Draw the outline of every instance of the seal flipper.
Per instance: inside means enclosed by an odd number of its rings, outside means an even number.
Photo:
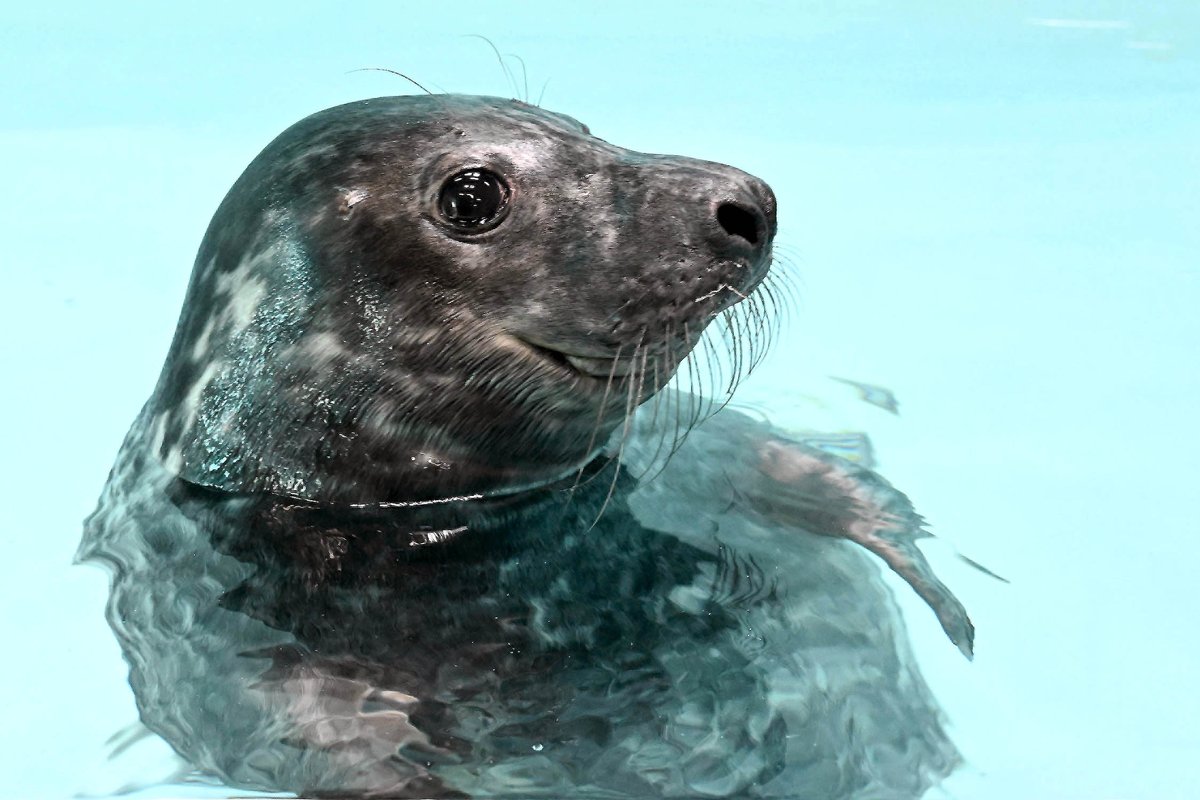
[[[631,432],[620,449],[623,465],[645,482],[630,503],[646,526],[671,532],[699,547],[705,547],[704,536],[696,536],[695,521],[706,517],[711,521],[730,511],[731,502],[741,513],[762,518],[773,526],[802,530],[827,537],[847,539],[874,553],[902,577],[933,610],[948,637],[969,660],[973,657],[974,627],[961,603],[938,578],[914,542],[932,536],[906,496],[871,469],[727,407],[690,432],[685,443],[675,448],[663,447],[663,441],[678,435],[665,415],[635,413]],[[668,494],[687,499],[689,526],[672,516]],[[753,549],[763,542],[737,541],[736,545]],[[607,455],[617,455],[617,441],[610,442]],[[823,442],[829,437],[819,436],[810,440]],[[686,408],[687,399],[676,404]]]
[[[908,583],[933,610],[947,636],[969,660],[973,658],[974,627],[961,603],[936,575],[915,542],[930,535],[908,498],[872,471],[818,449],[773,436],[757,441],[755,469],[730,480],[752,510],[783,524],[802,528],[814,534],[848,539],[873,552]]]

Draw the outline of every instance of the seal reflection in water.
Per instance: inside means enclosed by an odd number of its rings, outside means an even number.
[[[879,555],[931,604],[952,640],[970,654],[971,623],[915,549],[921,523],[904,497],[872,473],[727,409],[677,441],[679,409],[692,398],[662,389],[710,320],[750,308],[741,322],[763,321],[762,289],[776,229],[775,197],[764,183],[727,165],[637,153],[606,144],[572,119],[512,100],[434,96],[373,99],[317,113],[287,130],[250,164],[218,209],[200,249],[175,339],[156,389],[128,436],[84,537],[80,558],[108,563],[113,574],[108,618],[125,652],[142,720],[194,766],[236,786],[339,796],[438,797],[917,797],[959,762],[935,704],[914,665],[891,597],[861,545]]]

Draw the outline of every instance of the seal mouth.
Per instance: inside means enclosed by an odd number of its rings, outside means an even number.
[[[638,370],[639,360],[633,357],[623,358],[616,356],[591,356],[574,354],[533,342],[523,338],[516,339],[528,351],[559,369],[594,380],[618,382],[632,376]]]
[[[576,370],[592,377],[606,379],[611,378],[615,380],[628,377],[637,370],[637,359],[633,358],[578,356],[562,353],[561,356]]]

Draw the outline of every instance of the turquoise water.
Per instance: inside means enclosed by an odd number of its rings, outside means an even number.
[[[981,3],[957,12],[940,3],[741,3],[460,3],[445,9],[428,4],[209,4],[192,12],[133,2],[110,7],[47,3],[3,11],[0,131],[4,166],[2,342],[7,443],[0,473],[9,512],[5,532],[3,708],[0,750],[6,796],[65,797],[163,781],[175,767],[164,744],[144,740],[109,762],[107,738],[137,721],[123,661],[102,616],[107,580],[97,569],[70,566],[83,517],[91,510],[124,433],[158,376],[198,241],[217,203],[248,161],[283,127],[315,110],[354,99],[416,90],[388,74],[347,72],[372,65],[398,69],[436,90],[523,95],[525,78],[514,60],[515,89],[478,33],[525,61],[530,94],[621,146],[726,161],[768,180],[780,198],[779,246],[797,270],[800,306],[771,360],[744,388],[745,397],[794,427],[847,427],[871,434],[885,475],[908,493],[942,539],[927,552],[970,609],[978,629],[976,661],[964,663],[925,610],[896,584],[918,656],[968,764],[931,798],[1193,798],[1191,763],[1200,753],[1192,570],[1198,555],[1195,397],[1200,389],[1200,189],[1200,7],[1190,3]],[[863,403],[831,374],[888,387],[900,398],[899,418]],[[956,550],[1007,577],[1007,586],[961,564]],[[220,791],[146,787],[144,797]]]

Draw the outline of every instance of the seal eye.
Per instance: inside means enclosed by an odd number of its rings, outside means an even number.
[[[449,178],[442,187],[438,199],[438,209],[443,218],[453,226],[465,232],[484,231],[497,222],[506,209],[510,194],[508,186],[498,174],[482,169],[470,169],[458,173]]]

